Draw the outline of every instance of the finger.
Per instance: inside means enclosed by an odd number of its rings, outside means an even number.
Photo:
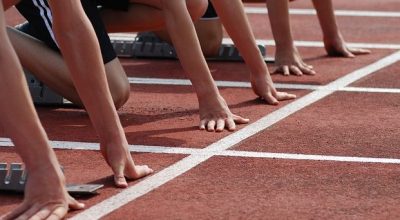
[[[217,120],[217,124],[216,131],[218,132],[222,132],[224,130],[225,126],[225,120],[223,119],[219,119]]]
[[[295,99],[296,97],[296,95],[287,93],[285,92],[278,92],[276,93],[276,97],[279,101],[290,100]]]
[[[200,122],[199,129],[201,130],[205,130],[206,126],[206,120],[201,120]]]
[[[29,209],[29,205],[27,203],[23,203],[11,212],[3,216],[0,216],[0,219],[8,220],[15,219],[23,213]]]
[[[278,105],[279,103],[279,102],[271,93],[267,93],[264,97],[263,95],[264,100],[269,104],[272,105]]]
[[[215,126],[216,122],[214,120],[210,120],[207,125],[207,131],[211,131],[209,132],[214,131],[215,131]]]
[[[316,73],[314,70],[309,68],[305,66],[301,66],[299,67],[302,73],[308,75],[315,75]]]
[[[115,171],[114,172],[114,182],[116,186],[120,188],[124,188],[128,187],[128,184],[125,178],[124,171],[124,166],[119,166],[117,170]]]
[[[56,219],[60,219],[65,216],[68,210],[68,209],[61,204],[57,204],[55,205],[48,205],[39,210],[30,217],[29,219],[32,220],[51,219],[50,218],[56,210],[63,210],[63,212],[59,214],[64,214],[60,216]]]
[[[290,75],[290,71],[288,66],[284,66],[282,67],[283,75],[288,76]]]
[[[359,48],[349,48],[349,51],[355,55],[359,55],[370,54],[371,52],[370,50]]]
[[[230,131],[234,131],[236,129],[236,125],[234,120],[233,118],[230,118],[226,119],[226,125],[228,130]]]
[[[47,219],[48,220],[58,220],[63,219],[66,215],[68,211],[68,210],[63,207],[57,207],[49,216]]]
[[[83,209],[85,208],[85,204],[80,202],[79,202],[75,199],[69,195],[68,202],[69,208],[73,210],[78,210]]]
[[[244,118],[240,116],[236,115],[233,114],[232,118],[233,118],[234,123],[239,124],[247,124],[250,120],[251,119]]]
[[[132,165],[133,170],[129,169],[131,171],[125,175],[128,179],[132,179],[132,180],[141,178],[148,175],[152,174],[154,171],[146,165],[136,165],[132,164],[131,167]]]
[[[32,206],[23,213],[16,218],[18,220],[26,219],[30,219],[30,217],[34,215],[38,212],[39,212],[43,205],[41,204],[36,204]]]
[[[345,50],[342,52],[342,56],[348,58],[353,58],[356,56],[348,50]]]
[[[290,65],[290,72],[297,76],[299,76],[303,75],[303,74],[297,66],[292,65],[291,67]]]

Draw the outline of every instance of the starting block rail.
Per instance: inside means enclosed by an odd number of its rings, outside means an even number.
[[[8,167],[8,163],[0,163],[0,191],[8,191],[20,193],[24,192],[26,181],[28,176],[21,163],[11,163]],[[101,184],[67,184],[66,187],[67,191],[71,194],[78,195],[90,195],[97,194],[97,190],[105,186]]]

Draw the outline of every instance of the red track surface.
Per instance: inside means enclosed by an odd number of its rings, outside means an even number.
[[[111,210],[105,219],[308,219],[396,219],[400,217],[399,164],[314,160],[274,159],[262,158],[261,153],[280,153],[371,158],[400,158],[399,144],[400,140],[400,93],[352,92],[341,92],[331,94],[300,110],[230,148],[236,152],[251,151],[257,156],[251,159],[242,155],[232,157],[214,156],[166,183],[115,210]],[[197,130],[198,114],[196,98],[191,87],[164,85],[133,85],[131,89],[131,96],[128,102],[119,112],[130,144],[135,145],[162,146],[196,150],[203,149],[223,138],[231,139],[237,132],[209,133]],[[307,62],[314,65],[319,74],[315,76],[289,77],[274,75],[273,80],[278,83],[325,85],[392,54],[395,50],[385,49],[374,49],[372,54],[351,59],[327,57],[323,48],[313,47],[298,47]],[[106,185],[97,196],[82,199],[89,208],[125,190],[113,188],[111,173],[98,152],[85,150],[55,150],[65,170],[68,182],[101,183]],[[82,110],[57,108],[38,108],[39,114],[51,140],[79,142],[98,142],[86,113]],[[349,43],[400,44],[399,18],[384,18],[343,16],[338,18],[342,32]],[[294,102],[283,102],[278,106],[268,106],[257,100],[250,88],[220,88],[221,92],[229,104],[233,112],[251,118],[251,123]],[[138,60],[124,59],[123,64],[130,77],[182,79],[186,78],[178,62],[171,60]],[[348,85],[354,87],[383,88],[400,88],[398,77],[400,66],[398,61]],[[292,26],[296,41],[321,41],[321,32],[314,15],[292,15]],[[213,62],[209,64],[215,80],[247,82],[249,71],[243,63]],[[400,11],[398,0],[359,0],[353,1],[335,0],[334,4],[341,10]],[[135,162],[148,164],[159,173],[189,155],[184,154],[134,153]],[[250,17],[257,39],[272,39],[266,14],[251,14]],[[22,200],[22,195],[0,194],[0,214],[4,213],[16,207]],[[0,162],[16,162],[20,160],[11,148],[1,147],[0,152]],[[14,11],[8,11],[8,24],[16,24],[22,21]],[[292,8],[312,8],[310,1],[302,0],[291,4]],[[312,90],[286,90],[298,94],[298,100],[313,92]],[[267,53],[271,56],[275,49],[268,46]],[[239,130],[250,128],[251,124],[239,126]],[[129,184],[135,188],[141,180]],[[75,216],[80,212],[72,212],[69,216]],[[247,5],[261,7],[260,3]],[[152,181],[154,175],[144,180]],[[0,130],[0,137],[6,136]]]

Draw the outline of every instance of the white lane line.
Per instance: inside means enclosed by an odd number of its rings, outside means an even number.
[[[400,93],[400,89],[392,88],[371,88],[353,87],[346,87],[341,89],[338,91],[355,92],[373,93]]]
[[[348,42],[347,45],[352,48],[356,48],[375,49],[388,49],[399,50],[400,48],[400,44],[391,44],[371,43],[354,43]],[[315,47],[319,48],[324,47],[324,43],[320,41],[294,41],[294,45],[298,47]],[[273,40],[268,40],[256,39],[256,43],[262,45],[271,46],[275,46],[275,41]],[[226,44],[233,44],[233,42],[231,38],[223,38],[223,43]]]
[[[155,78],[148,78],[128,77],[129,82],[132,84],[158,85],[165,85],[186,86],[190,86],[191,84],[190,80],[180,79]],[[334,91],[358,92],[373,93],[400,93],[400,89],[392,88],[376,88],[354,87],[344,87]],[[319,90],[328,89],[323,86],[314,85],[306,84],[294,84],[278,83],[274,83],[275,87],[279,89],[285,89],[308,90]],[[231,81],[215,81],[218,87],[243,88],[251,88],[251,84],[249,82]]]
[[[128,147],[130,152],[149,153],[177,154],[187,154],[185,155],[194,154],[200,154],[202,149],[192,148],[169,147],[165,146],[159,146],[137,145],[129,145]],[[53,149],[71,150],[100,151],[99,143],[80,142],[62,141],[50,141],[50,144]],[[7,138],[0,138],[0,147],[9,147],[14,146],[11,140]]]
[[[350,10],[335,10],[335,15],[338,16],[360,17],[379,17],[392,18],[396,18],[400,17],[400,12],[386,11],[372,11]],[[316,11],[313,9],[291,9],[290,8],[289,13],[293,15],[316,15]],[[268,11],[266,7],[245,7],[245,12],[249,14],[268,14]]]
[[[356,48],[375,49],[388,49],[399,50],[400,48],[400,44],[393,44],[371,43],[355,43],[347,42],[347,46]],[[133,41],[136,36],[136,34],[123,33],[109,33],[110,37],[113,40]],[[323,42],[319,41],[294,41],[295,46],[300,47],[316,47],[320,48],[324,46]],[[256,39],[257,44],[269,46],[275,46],[275,42],[274,40],[270,40]],[[223,38],[223,43],[226,44],[233,44],[233,42],[231,38]]]
[[[394,164],[400,164],[400,159],[390,158],[382,158],[360,157],[339,156],[325,155],[317,155],[301,154],[279,153],[259,152],[241,151],[225,150],[217,154],[218,156],[241,157],[259,158],[276,159],[296,160],[319,161],[327,161],[344,162],[367,163],[373,163]]]
[[[76,215],[71,219],[98,219],[110,213],[124,205],[138,198],[183,174],[187,171],[197,166],[212,157],[217,153],[228,149],[262,131],[291,115],[316,102],[333,93],[331,90],[317,90],[283,107],[240,130],[206,147],[202,151],[206,152],[213,151],[208,155],[191,155],[166,168],[117,194],[99,203]],[[400,60],[400,50],[374,63],[353,72],[325,86],[327,88],[342,88],[376,71],[392,64]]]
[[[347,156],[321,155],[298,154],[290,153],[281,153],[261,152],[233,150],[213,151],[207,151],[202,149],[192,148],[171,147],[159,146],[131,145],[130,144],[129,149],[130,152],[169,154],[179,154],[199,156],[206,156],[211,155],[216,156],[239,157],[244,157],[266,159],[275,159],[298,160],[308,160],[327,161],[346,162],[369,163],[398,164],[400,164],[400,159],[390,158],[355,157]],[[51,146],[55,149],[60,149],[92,151],[99,151],[99,144],[97,143],[78,142],[58,141],[51,141]],[[4,141],[0,141],[0,147],[11,147],[13,144],[10,139],[4,139]]]

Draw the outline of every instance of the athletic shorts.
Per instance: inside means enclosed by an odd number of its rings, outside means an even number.
[[[16,5],[16,7],[20,13],[24,16],[29,23],[29,27],[23,29],[30,30],[26,33],[42,41],[51,48],[59,52],[59,48],[55,40],[54,34],[52,30],[52,15],[47,1],[39,0],[21,0],[21,2]],[[104,63],[108,63],[117,57],[103,23],[97,8],[97,2],[93,0],[82,0],[82,5],[89,19],[93,26],[97,36],[99,43]],[[117,0],[107,0],[110,1],[119,1]]]
[[[211,2],[209,0],[208,2],[208,7],[205,13],[200,19],[201,20],[211,20],[218,19],[218,16]]]

